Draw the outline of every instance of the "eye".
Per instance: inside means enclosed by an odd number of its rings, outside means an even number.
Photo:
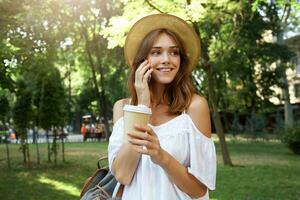
[[[151,55],[159,55],[160,53],[160,51],[158,50],[153,50],[152,52],[151,50]]]
[[[179,50],[173,50],[169,53],[174,56],[175,56],[179,55]]]

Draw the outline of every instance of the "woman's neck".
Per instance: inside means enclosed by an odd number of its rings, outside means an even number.
[[[151,107],[156,107],[160,105],[167,105],[169,104],[168,99],[164,99],[164,94],[166,87],[166,85],[162,84],[154,84],[152,85],[151,94]]]

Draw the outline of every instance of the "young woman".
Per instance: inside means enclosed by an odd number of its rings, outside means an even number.
[[[117,101],[114,106],[114,125],[113,132],[110,138],[108,150],[110,169],[118,181],[125,186],[121,200],[175,200],[208,199],[208,189],[215,190],[216,168],[216,156],[214,144],[211,138],[211,126],[209,110],[207,102],[204,98],[196,94],[190,79],[191,73],[198,61],[200,53],[200,44],[198,36],[186,22],[176,16],[165,14],[158,14],[145,17],[140,20],[132,27],[127,36],[124,49],[126,59],[131,69],[128,83],[131,94],[130,98]],[[148,106],[152,111],[148,126],[135,125],[137,132],[124,133],[123,124],[123,107],[126,103],[138,106]],[[123,143],[123,134],[128,134],[129,143]]]

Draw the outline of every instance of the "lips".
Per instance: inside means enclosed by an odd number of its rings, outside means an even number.
[[[157,68],[158,71],[163,72],[169,72],[173,70],[173,68],[167,67],[163,67],[161,68]]]

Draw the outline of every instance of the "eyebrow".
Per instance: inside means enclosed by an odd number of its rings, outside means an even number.
[[[179,47],[177,46],[169,46],[169,48],[174,49],[179,49]],[[157,49],[161,49],[163,47],[159,46],[154,46],[151,48]]]

